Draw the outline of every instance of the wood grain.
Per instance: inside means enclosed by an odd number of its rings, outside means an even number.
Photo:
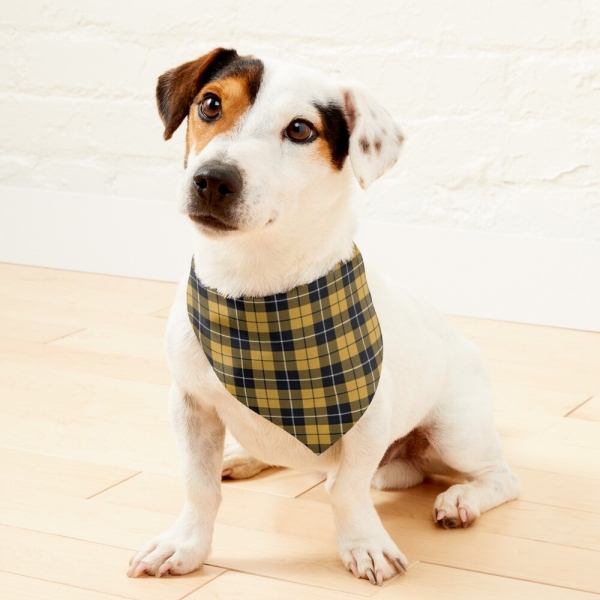
[[[420,598],[587,600],[600,597],[598,570],[600,551],[600,368],[600,334],[451,316],[452,324],[480,346],[490,371],[496,403],[495,416],[509,461],[524,486],[519,499],[484,514],[470,530],[442,531],[430,520],[433,501],[449,482],[437,477],[409,490],[371,493],[386,529],[410,559],[410,571],[378,588],[354,579],[343,567],[337,554],[332,510],[319,473],[270,468],[251,480],[225,482],[211,556],[203,570],[185,577],[128,579],[125,574],[129,556],[142,544],[171,525],[183,502],[178,455],[167,417],[169,375],[163,351],[163,335],[175,285],[165,283],[0,264],[0,591],[0,596],[16,600],[208,599],[295,599]]]

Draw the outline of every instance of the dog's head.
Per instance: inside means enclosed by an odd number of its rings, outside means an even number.
[[[317,219],[326,208],[327,200],[343,182],[350,168],[345,166],[348,158],[361,187],[366,188],[396,162],[403,140],[398,126],[373,97],[358,85],[334,82],[318,72],[278,61],[239,56],[235,51],[220,48],[167,72],[158,79],[157,98],[159,112],[165,126],[164,138],[169,139],[187,116],[186,166],[179,208],[195,222],[202,233],[212,236],[239,231],[256,231],[293,217],[295,211],[312,211]]]

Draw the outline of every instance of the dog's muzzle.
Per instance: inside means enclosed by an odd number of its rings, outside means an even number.
[[[193,177],[192,188],[192,203],[190,207],[190,218],[201,224],[216,229],[231,230],[236,228],[231,224],[233,209],[240,196],[243,185],[242,176],[238,168],[233,165],[215,161],[208,161],[198,168]]]

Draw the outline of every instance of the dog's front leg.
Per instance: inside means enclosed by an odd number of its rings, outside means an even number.
[[[370,485],[372,477],[387,447],[386,438],[377,428],[362,429],[357,425],[344,436],[340,464],[337,473],[330,475],[326,484],[332,503],[336,528],[339,553],[344,564],[355,576],[368,579],[374,584],[381,585],[383,581],[405,571],[408,563],[406,558],[393,541],[383,526],[370,497]]]
[[[210,552],[215,518],[221,501],[220,484],[225,428],[215,412],[202,407],[192,398],[185,394],[173,383],[171,387],[169,406],[171,420],[181,455],[185,490],[185,504],[172,527],[152,540],[132,558],[128,575],[134,578],[144,573],[159,576],[166,574],[179,575],[188,573],[200,567]]]

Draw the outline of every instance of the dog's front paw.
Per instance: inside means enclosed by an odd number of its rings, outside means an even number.
[[[157,577],[168,574],[173,575],[183,575],[191,572],[201,567],[210,552],[210,540],[206,540],[206,536],[196,533],[183,533],[170,530],[152,540],[130,559],[130,567],[127,573],[128,577],[137,577],[143,574],[153,575]]]
[[[244,448],[236,442],[226,443],[224,452],[222,468],[222,477],[226,477],[232,479],[244,479],[252,477],[268,467],[268,465],[248,454]]]
[[[360,540],[347,540],[338,542],[340,556],[347,569],[353,573],[355,577],[367,579],[373,584],[381,586],[384,581],[397,575],[405,573],[408,563],[406,557],[395,545],[391,540],[362,539]]]

